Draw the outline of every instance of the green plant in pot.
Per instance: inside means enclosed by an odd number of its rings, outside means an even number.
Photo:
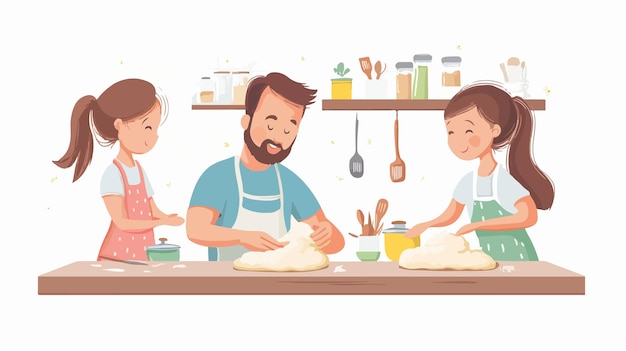
[[[333,70],[340,78],[331,78],[331,99],[352,99],[352,78],[345,77],[350,71],[350,69],[344,66],[344,62],[339,62],[337,66]]]

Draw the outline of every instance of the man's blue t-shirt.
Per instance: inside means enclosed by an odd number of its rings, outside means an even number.
[[[215,224],[221,226],[231,228],[235,222],[239,205],[239,196],[235,172],[234,156],[214,164],[205,170],[197,182],[192,194],[189,207],[199,206],[209,207],[218,211],[220,215]],[[320,205],[311,191],[299,177],[286,167],[279,163],[278,165],[283,189],[285,223],[287,231],[290,229],[291,215],[298,221],[311,217],[320,209]],[[239,164],[244,191],[247,194],[260,196],[279,195],[278,180],[274,166],[262,171],[253,171],[246,168],[240,160]],[[245,198],[242,206],[250,211],[266,213],[278,210],[280,206],[280,201],[261,201]]]

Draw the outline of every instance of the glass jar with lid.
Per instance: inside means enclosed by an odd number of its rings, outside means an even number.
[[[396,75],[396,99],[411,99],[412,84],[412,80],[413,62],[397,62],[396,65],[397,74]]]
[[[241,105],[245,105],[245,99],[248,81],[249,79],[249,71],[234,71],[232,74],[233,93],[232,104]]]
[[[416,54],[413,59],[415,68],[414,69],[412,97],[412,99],[428,99],[429,97],[428,91],[429,85],[428,77],[429,73],[429,67],[432,61],[432,56],[429,54]]]
[[[202,77],[200,83],[198,94],[198,99],[200,103],[213,103],[215,96],[215,82],[209,77]]]
[[[446,56],[441,59],[443,67],[442,76],[442,87],[461,87],[461,73],[460,69],[461,63],[461,56]]]
[[[214,71],[214,77],[216,81],[216,93],[215,102],[219,104],[231,104],[232,100],[232,75],[230,71]]]

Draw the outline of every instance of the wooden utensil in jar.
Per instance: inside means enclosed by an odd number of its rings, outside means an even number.
[[[363,57],[359,58],[360,65],[362,70],[370,80],[372,79],[372,75],[371,74],[372,70],[372,66],[371,61],[369,57]]]
[[[383,217],[386,213],[388,208],[388,201],[385,199],[380,199],[377,204],[376,210],[375,213],[375,234],[373,235],[379,235],[382,230],[383,223],[381,221]]]
[[[382,74],[386,69],[386,63],[384,70],[382,67],[381,61],[376,61],[375,66],[374,64],[374,69],[376,73],[376,79],[379,80]]]

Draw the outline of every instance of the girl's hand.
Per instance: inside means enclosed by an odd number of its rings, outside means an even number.
[[[469,233],[476,230],[476,224],[474,223],[470,223],[461,227],[455,234],[457,236],[463,235]]]
[[[417,224],[407,231],[404,235],[407,238],[413,238],[421,235],[425,230],[429,228],[428,224],[426,223],[420,223],[418,224]]]
[[[171,214],[166,217],[160,219],[162,220],[164,225],[177,226],[181,226],[184,222],[184,218],[181,217],[176,214]]]

